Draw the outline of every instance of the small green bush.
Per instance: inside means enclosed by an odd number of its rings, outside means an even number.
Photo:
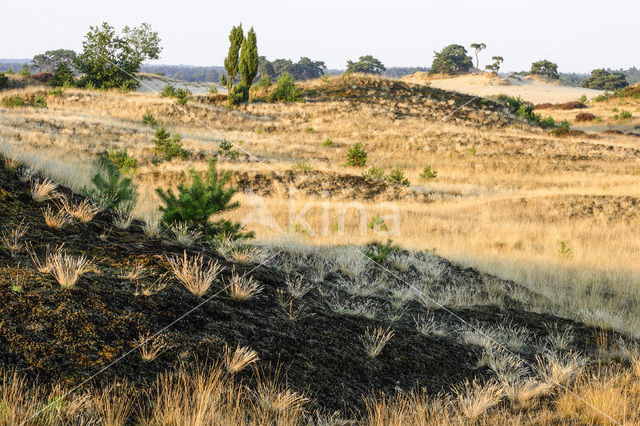
[[[153,141],[155,145],[155,153],[160,156],[163,160],[170,161],[175,158],[180,158],[184,159],[188,157],[188,152],[182,148],[181,136],[177,134],[171,135],[163,125],[155,130],[155,137]]]
[[[48,92],[48,95],[54,97],[60,97],[63,95],[64,91],[63,87],[55,87]]]
[[[143,116],[142,119],[143,124],[154,126],[155,126],[159,123],[158,122],[153,115],[153,114],[147,111]]]
[[[25,101],[20,95],[16,94],[12,96],[7,98],[3,98],[3,106],[9,108],[26,106],[26,103]]]
[[[75,75],[69,66],[66,62],[60,62],[57,66],[49,82],[50,85],[56,87],[72,87],[76,85]]]
[[[47,104],[46,100],[44,96],[40,94],[37,94],[33,102],[30,103],[30,105],[36,108],[47,108]]]
[[[119,209],[126,212],[131,212],[135,206],[138,195],[136,186],[133,182],[131,178],[123,176],[116,165],[106,156],[100,156],[94,163],[97,170],[96,174],[91,178],[92,187],[83,189],[84,194],[105,208],[110,209]]]
[[[436,178],[438,174],[439,173],[430,166],[425,166],[423,170],[419,175],[421,181],[426,182]]]
[[[369,247],[365,253],[365,255],[375,263],[381,264],[386,261],[390,253],[396,249],[392,245],[392,240],[389,238],[385,244],[377,243],[372,243],[370,249]]]
[[[249,88],[242,83],[237,83],[232,89],[228,97],[228,102],[230,106],[236,106],[242,103],[247,101],[249,98]]]
[[[329,147],[333,147],[334,145],[334,143],[332,139],[328,138],[322,143],[322,146]]]
[[[179,88],[175,90],[175,94],[174,96],[176,99],[176,104],[181,105],[186,105],[187,103],[191,98],[192,92],[188,89]]]
[[[409,181],[404,174],[403,170],[398,167],[392,169],[389,174],[385,178],[385,180],[390,183],[399,185],[404,186],[409,186],[410,182]]]
[[[628,120],[632,118],[632,114],[630,111],[626,110],[622,110],[618,115],[618,119],[621,120]]]
[[[213,84],[212,84],[209,89],[208,92],[210,94],[217,94],[218,92],[218,91],[215,85]]]
[[[367,154],[360,143],[357,143],[348,149],[346,156],[347,156],[347,165],[357,167],[365,167],[367,159]]]
[[[176,91],[175,87],[171,84],[169,83],[164,86],[164,87],[160,94],[161,97],[175,97]]]
[[[184,224],[190,228],[200,230],[210,239],[216,239],[224,237],[234,239],[253,237],[252,233],[243,232],[242,225],[224,220],[211,223],[211,216],[239,207],[239,202],[230,202],[236,192],[236,188],[225,188],[231,177],[228,171],[220,175],[217,172],[215,159],[209,159],[208,168],[204,179],[192,169],[188,171],[191,178],[191,185],[179,184],[177,195],[170,189],[166,191],[159,188],[156,191],[164,205],[159,207],[162,214],[161,222],[168,227],[178,223]]]
[[[293,78],[290,74],[285,72],[280,77],[277,82],[276,86],[269,95],[269,102],[285,101],[286,102],[294,102],[298,101],[302,99],[302,95],[300,89],[297,87]]]
[[[25,67],[19,71],[18,74],[19,76],[26,77],[30,77],[31,75],[31,73],[29,69]]]
[[[120,150],[116,148],[110,148],[108,152],[108,157],[117,167],[120,172],[124,174],[132,173],[136,171],[138,167],[138,160],[134,158],[129,155],[126,149]]]
[[[362,174],[362,176],[368,179],[379,181],[385,180],[384,179],[384,171],[374,165]]]
[[[234,159],[238,158],[239,154],[239,152],[238,151],[233,149],[233,144],[225,138],[220,144],[218,150],[218,154],[221,156],[230,157],[228,158]]]
[[[307,171],[311,171],[312,169],[311,165],[310,165],[306,162],[302,161],[298,161],[294,163],[293,168],[295,170],[306,172]]]
[[[271,79],[270,79],[268,75],[264,74],[260,79],[253,87],[257,90],[265,90],[269,89],[272,85]]]

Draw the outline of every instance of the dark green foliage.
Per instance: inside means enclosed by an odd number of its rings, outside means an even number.
[[[147,24],[132,28],[124,27],[121,35],[117,35],[113,27],[105,22],[100,26],[92,27],[83,42],[83,51],[75,60],[76,69],[85,74],[84,85],[89,83],[96,88],[119,88],[125,85],[131,89],[137,88],[138,84],[135,75],[139,70],[141,65],[145,60],[158,59],[161,51],[159,45],[160,41],[157,32],[152,31],[151,27]]]
[[[541,60],[536,62],[532,63],[530,73],[534,75],[541,75],[551,79],[559,79],[558,68],[557,64],[551,62],[547,60]]]
[[[227,56],[224,61],[224,66],[227,74],[226,77],[224,75],[224,82],[221,78],[221,83],[227,86],[228,93],[231,93],[231,89],[234,82],[239,71],[239,58],[241,46],[244,40],[242,25],[241,24],[237,27],[233,27],[230,33],[229,38],[230,44]]]
[[[295,80],[305,80],[319,78],[325,74],[326,70],[326,64],[322,61],[314,61],[307,57],[301,57],[299,61],[295,63],[288,59],[277,59],[273,61],[269,61],[262,55],[259,59],[259,64],[258,71],[263,76],[268,76],[272,79],[276,79],[285,73],[289,73]]]
[[[405,176],[403,171],[399,167],[395,167],[397,168],[392,169],[389,174],[385,178],[385,180],[390,183],[399,185],[404,186],[409,186],[410,184],[409,180]]]
[[[374,166],[370,167],[367,171],[363,172],[362,176],[368,179],[379,181],[385,180],[384,179],[384,170],[383,170],[379,168],[374,165]]]
[[[0,73],[0,90],[7,88],[9,84],[9,79],[4,73]]]
[[[155,145],[154,152],[164,160],[169,161],[175,158],[188,158],[188,152],[182,148],[181,136],[177,134],[171,135],[164,126],[158,127],[155,132],[155,137],[153,141]]]
[[[33,102],[30,103],[30,106],[32,106],[36,108],[47,108],[47,104],[46,100],[44,96],[40,94],[37,94]]]
[[[328,138],[324,141],[323,140],[322,146],[329,147],[333,147],[334,145],[334,143],[332,139]]]
[[[346,73],[360,73],[379,74],[387,69],[382,63],[382,62],[370,55],[361,56],[357,62],[354,62],[348,59],[347,64]]]
[[[479,65],[479,60],[478,56],[479,52],[485,49],[486,48],[486,44],[484,43],[472,43],[470,46],[471,48],[475,50],[476,62],[476,69],[480,70]]]
[[[582,84],[581,87],[612,91],[626,87],[629,85],[623,72],[611,71],[603,69],[594,69],[591,73],[591,77],[587,78]]]
[[[238,151],[233,149],[233,144],[226,139],[224,139],[220,144],[218,150],[218,155],[228,157],[232,159],[236,159],[239,155]]]
[[[266,90],[270,88],[272,84],[272,82],[269,76],[265,74],[260,79],[253,87],[254,87],[258,90]]]
[[[239,69],[241,76],[241,82],[246,88],[251,87],[256,77],[258,70],[258,65],[259,57],[258,59],[257,38],[253,26],[247,34],[246,38],[242,41]]]
[[[134,158],[129,155],[126,149],[120,150],[116,148],[110,148],[108,152],[108,157],[116,166],[120,172],[126,174],[134,172],[138,166],[138,161]]]
[[[389,255],[395,249],[392,245],[392,240],[389,238],[385,244],[379,243],[372,243],[370,249],[369,247],[365,253],[367,257],[376,263],[380,264],[384,263],[387,259]]]
[[[430,166],[425,166],[422,172],[419,174],[420,180],[426,182],[436,178],[438,174],[439,173]]]
[[[204,178],[193,170],[189,170],[191,185],[179,184],[177,195],[170,189],[166,191],[159,188],[156,191],[164,205],[159,208],[162,213],[162,223],[166,226],[182,223],[193,229],[202,230],[208,237],[213,238],[221,234],[227,234],[227,237],[236,238],[247,236],[241,232],[242,228],[240,224],[234,224],[226,220],[210,223],[210,218],[214,215],[239,207],[239,202],[230,202],[236,192],[236,188],[225,188],[231,176],[229,171],[219,175],[216,168],[216,159],[210,159],[208,163],[208,169]]]
[[[85,195],[91,198],[107,209],[113,209],[117,208],[130,212],[135,205],[138,196],[136,187],[131,178],[123,176],[116,165],[106,156],[101,156],[96,159],[95,164],[97,171],[91,180],[93,188],[84,188]]]
[[[65,49],[48,50],[43,54],[35,55],[32,61],[35,68],[40,72],[52,72],[57,68],[59,64],[64,63],[68,66],[72,64],[76,58],[76,54],[73,50]]]
[[[492,64],[488,65],[485,66],[485,69],[497,74],[499,71],[501,64],[504,60],[503,57],[499,56],[493,56],[492,59],[494,61]]]
[[[8,108],[25,106],[26,104],[25,100],[20,96],[20,95],[16,94],[12,96],[7,98],[3,98],[3,106]]]
[[[230,106],[235,106],[247,101],[249,97],[249,87],[245,85],[245,84],[241,82],[233,86],[231,91],[228,96],[228,102]]]
[[[347,156],[347,165],[357,167],[365,167],[367,159],[367,154],[360,143],[357,143],[348,149],[346,156]]]
[[[75,86],[76,82],[74,74],[69,65],[65,62],[60,62],[56,67],[54,72],[49,82],[50,85],[56,87],[71,87]]]
[[[471,57],[467,55],[467,51],[462,45],[452,44],[447,46],[439,52],[434,52],[434,58],[430,73],[442,73],[452,75],[467,72],[473,66]]]
[[[18,73],[18,75],[23,77],[27,77],[31,76],[31,71],[28,65],[24,64],[22,68]]]
[[[171,84],[169,83],[164,86],[162,91],[160,92],[160,96],[163,97],[175,97],[176,95],[176,88]]]
[[[504,95],[498,95],[497,101],[507,106],[512,113],[521,118],[526,120],[532,124],[539,126],[546,129],[552,129],[558,127],[552,117],[547,117],[543,119],[541,115],[534,112],[534,106],[532,103],[525,101],[519,97],[514,98]]]
[[[155,126],[159,123],[151,113],[147,111],[143,116],[142,119],[143,124],[152,125],[150,126]]]
[[[300,89],[297,87],[293,78],[290,74],[284,73],[278,80],[276,86],[269,95],[269,102],[285,101],[286,102],[295,102],[301,100],[302,97]]]
[[[180,88],[179,88],[175,90],[175,92],[176,104],[181,105],[186,105],[188,101],[191,97],[191,91],[187,88],[188,89]]]

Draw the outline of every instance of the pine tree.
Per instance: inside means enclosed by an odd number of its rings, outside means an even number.
[[[73,72],[69,66],[66,62],[60,62],[57,66],[49,82],[50,85],[55,87],[70,86],[75,86],[75,77]]]
[[[256,77],[258,70],[258,60],[257,38],[252,26],[242,44],[239,67],[242,78],[242,82],[246,87],[250,87]]]
[[[238,27],[233,27],[229,36],[230,45],[227,58],[225,58],[224,65],[227,74],[226,83],[229,94],[234,81],[239,71],[239,53],[244,39],[242,25],[241,23]]]
[[[106,156],[101,156],[94,162],[98,172],[90,179],[94,187],[89,189],[83,189],[85,194],[99,203],[104,207],[109,209],[118,208],[127,211],[131,211],[135,205],[138,196],[135,185],[131,178],[123,176],[116,165]]]

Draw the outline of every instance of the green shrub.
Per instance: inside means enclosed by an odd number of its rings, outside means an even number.
[[[539,125],[545,129],[554,128],[556,127],[556,124],[553,118],[550,116],[540,120]]]
[[[399,167],[395,167],[397,168],[392,169],[389,174],[385,178],[385,180],[390,183],[399,185],[404,186],[409,186],[410,184],[409,180],[405,176],[403,171]]]
[[[272,102],[282,101],[289,102],[295,102],[302,99],[301,90],[297,87],[293,78],[290,74],[285,72],[280,77],[277,82],[276,86],[269,95],[269,101]]]
[[[215,85],[213,84],[209,87],[208,93],[213,94],[217,94],[218,92],[218,91]]]
[[[375,230],[388,231],[388,228],[384,220],[380,215],[381,214],[376,214],[375,216],[371,218],[368,224],[368,228],[372,230]]]
[[[385,180],[384,179],[384,171],[374,165],[362,174],[362,176],[368,179],[379,181]]]
[[[29,77],[31,76],[31,72],[30,71],[27,67],[23,67],[18,73],[19,76],[25,77]]]
[[[7,88],[9,85],[9,79],[5,74],[0,72],[0,90]]]
[[[247,101],[249,98],[249,88],[242,83],[237,83],[232,89],[228,97],[228,102],[230,106],[235,106]]]
[[[166,226],[171,226],[177,223],[182,223],[190,228],[200,230],[210,239],[223,236],[233,239],[251,237],[252,233],[243,233],[241,225],[224,220],[210,223],[211,216],[239,207],[239,202],[230,202],[236,192],[237,188],[224,188],[232,175],[228,172],[218,175],[216,168],[216,159],[209,159],[208,168],[204,179],[192,169],[188,171],[191,178],[191,185],[179,184],[177,195],[170,189],[166,191],[159,188],[156,191],[164,205],[159,207],[162,214],[161,222]]]
[[[76,85],[75,75],[69,66],[66,62],[60,62],[57,66],[49,82],[50,85],[56,87],[72,87]]]
[[[163,160],[170,161],[175,158],[180,158],[184,159],[188,157],[188,152],[182,148],[181,136],[177,134],[171,135],[164,126],[158,127],[155,132],[155,137],[153,140],[155,146],[154,150],[156,154],[160,156]]]
[[[135,206],[138,195],[136,186],[133,182],[131,178],[123,176],[116,165],[106,156],[100,156],[94,163],[97,169],[96,174],[91,178],[92,187],[83,189],[84,194],[92,199],[105,208],[110,209],[117,208],[126,212],[131,212]]]
[[[308,133],[315,133],[315,129],[312,127],[310,126],[308,127],[304,130]]]
[[[419,175],[421,181],[426,182],[436,178],[438,174],[439,173],[430,166],[425,166],[423,170]]]
[[[269,89],[272,85],[271,79],[268,75],[264,74],[260,79],[253,87],[257,90],[265,90]]]
[[[120,172],[126,174],[134,172],[138,167],[138,161],[134,158],[129,155],[126,149],[120,150],[116,148],[110,148],[108,152],[108,157],[117,167]]]
[[[347,156],[347,165],[357,167],[365,167],[367,159],[367,154],[362,147],[361,143],[357,143],[348,149],[346,156]]]
[[[3,106],[9,108],[17,107],[21,107],[26,105],[26,102],[20,95],[16,94],[12,96],[7,98],[3,98]]]
[[[175,94],[174,96],[176,99],[176,104],[181,105],[186,105],[187,103],[191,98],[192,92],[188,89],[179,88],[175,90]]]
[[[602,102],[607,101],[610,99],[611,95],[609,92],[604,92],[606,93],[596,96],[594,99],[595,102]]]
[[[233,144],[225,138],[220,144],[218,150],[218,154],[222,156],[228,157],[232,159],[236,159],[239,155],[239,153],[237,150],[233,150]]]
[[[32,106],[36,108],[47,108],[47,104],[46,100],[44,96],[40,94],[37,94],[33,102],[30,103],[30,106]]]
[[[176,89],[175,88],[172,84],[168,83],[164,87],[160,94],[161,97],[175,97],[176,93]]]
[[[65,90],[61,87],[55,87],[55,88],[50,90],[48,93],[49,96],[56,97],[60,97],[63,95],[64,91]]]
[[[151,113],[147,111],[143,116],[142,119],[143,124],[152,125],[150,126],[155,126],[159,123]]]
[[[328,147],[332,147],[334,146],[334,142],[329,138],[327,138],[322,144],[322,146]]]
[[[626,110],[622,110],[619,114],[619,120],[628,120],[632,118],[632,114],[630,111]]]
[[[392,245],[392,240],[389,238],[385,244],[378,243],[374,243],[369,247],[365,253],[366,256],[376,263],[381,264],[386,261],[389,255],[395,249]]]

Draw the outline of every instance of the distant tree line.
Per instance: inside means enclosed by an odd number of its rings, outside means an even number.
[[[301,57],[299,61],[294,63],[291,59],[277,59],[270,62],[265,56],[260,56],[259,59],[258,71],[261,76],[265,75],[274,80],[286,73],[290,75],[296,80],[306,80],[319,78],[327,72],[326,64],[322,61],[314,61],[307,57]]]
[[[197,66],[175,65],[143,65],[140,70],[144,72],[162,75],[174,79],[190,82],[218,82],[221,76],[224,72],[224,67],[220,66]]]

